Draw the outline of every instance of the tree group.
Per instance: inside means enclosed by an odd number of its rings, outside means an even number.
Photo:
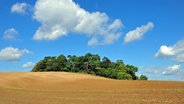
[[[108,78],[117,79],[135,80],[142,79],[140,80],[145,80],[149,79],[145,76],[143,74],[140,78],[134,74],[138,71],[138,68],[132,65],[125,65],[123,61],[122,60],[118,60],[115,62],[113,62],[106,57],[103,57],[102,60],[98,54],[94,54],[88,53],[87,54],[83,56],[69,55],[66,57],[63,55],[57,56],[59,57],[53,56],[48,56],[41,60],[36,64],[32,70],[32,72],[39,72],[56,71],[75,72],[86,73],[101,76]]]

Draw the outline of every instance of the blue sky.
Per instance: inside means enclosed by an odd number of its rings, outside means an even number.
[[[171,80],[184,81],[184,24],[184,0],[141,0],[137,1],[133,0],[109,0],[105,1],[101,0],[13,0],[9,1],[5,0],[1,0],[0,5],[0,72],[25,71],[30,71],[35,63],[47,56],[57,56],[61,54],[68,55],[83,55],[89,52],[100,55],[101,57],[106,56],[115,62],[117,59],[121,59],[127,64],[132,64],[139,67],[139,71],[136,75],[145,74],[152,80]]]

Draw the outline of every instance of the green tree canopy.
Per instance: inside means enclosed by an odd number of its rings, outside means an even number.
[[[148,80],[148,77],[144,75],[141,75],[140,78],[140,80]]]
[[[118,79],[120,80],[124,79],[129,80],[135,80],[139,79],[141,80],[145,80],[149,79],[144,75],[141,75],[140,78],[134,74],[138,71],[138,67],[131,65],[127,64],[127,65],[122,61],[124,60],[117,60],[116,62],[112,62],[111,60],[106,57],[103,57],[102,60],[98,54],[94,54],[88,53],[83,56],[69,55],[66,57],[63,55],[59,55],[58,57],[54,56],[50,56],[44,57],[44,59],[39,61],[34,67],[32,70],[34,72],[56,71],[60,71],[75,72],[86,73],[101,76],[108,78]]]

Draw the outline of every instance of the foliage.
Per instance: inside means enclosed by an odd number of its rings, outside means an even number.
[[[138,71],[138,68],[132,65],[125,65],[123,61],[121,60],[117,60],[116,62],[112,62],[111,60],[106,57],[102,58],[102,61],[98,54],[94,54],[88,53],[86,55],[82,56],[69,55],[66,57],[63,55],[57,56],[59,57],[53,56],[48,56],[41,60],[36,64],[32,70],[32,72],[39,72],[54,71],[58,71],[75,72],[86,73],[101,76],[108,78],[116,79],[123,80],[121,79],[132,80],[136,80],[140,78],[134,74]],[[141,80],[145,80],[149,79],[144,75],[140,77]]]
[[[144,75],[141,75],[140,78],[140,80],[148,80],[148,77]]]

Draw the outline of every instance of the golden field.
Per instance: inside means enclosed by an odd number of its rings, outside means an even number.
[[[10,73],[0,73],[0,104],[184,104],[184,82],[159,81],[138,81],[116,80],[103,78],[90,75],[80,74],[75,73],[57,72],[12,72]]]

